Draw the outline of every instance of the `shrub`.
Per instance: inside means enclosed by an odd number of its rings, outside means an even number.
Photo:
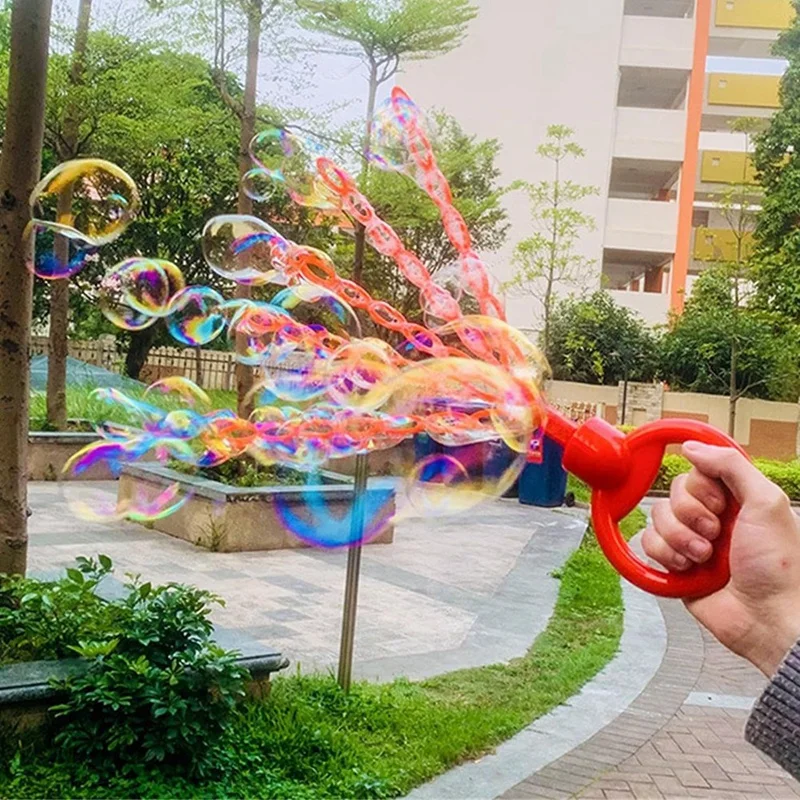
[[[96,594],[97,585],[112,568],[111,559],[101,554],[98,559],[77,558],[75,568],[68,569],[64,578],[57,581],[43,581],[14,576],[0,576],[0,663],[75,657],[73,647],[81,641],[91,640],[113,625],[114,607],[103,602]]]
[[[88,761],[102,773],[136,770],[141,762],[158,762],[179,773],[205,777],[214,771],[227,720],[243,690],[245,671],[236,665],[235,654],[221,650],[210,639],[212,625],[209,619],[210,604],[220,600],[206,591],[174,584],[157,587],[136,581],[127,585],[127,596],[116,604],[120,612],[117,628],[75,648],[80,655],[93,660],[87,671],[62,683],[70,696],[65,703],[53,709],[63,724],[55,739],[71,757]]]
[[[782,462],[763,459],[756,459],[754,463],[766,477],[775,483],[793,500],[800,500],[800,461]],[[664,459],[653,489],[661,491],[668,491],[674,479],[679,475],[689,472],[691,468],[690,461],[679,455],[666,455]]]
[[[236,655],[218,648],[211,639],[210,607],[220,599],[196,588],[174,584],[156,587],[135,579],[126,585],[123,597],[107,603],[95,593],[99,581],[113,570],[110,558],[101,555],[97,560],[80,558],[61,580],[51,582],[5,577],[0,584],[0,655],[6,662],[80,656],[90,662],[86,671],[58,684],[66,693],[66,701],[52,710],[56,712],[55,740],[69,757],[101,775],[138,773],[142,764],[160,764],[166,772],[205,778],[224,762],[221,745],[229,717],[238,698],[243,696],[245,671],[236,664]]]

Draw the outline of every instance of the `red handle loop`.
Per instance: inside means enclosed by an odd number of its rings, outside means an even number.
[[[592,518],[598,540],[607,558],[621,575],[636,586],[654,595],[675,598],[688,598],[708,596],[725,587],[730,579],[729,556],[732,530],[739,512],[739,506],[729,494],[727,508],[721,519],[722,529],[720,536],[715,540],[713,557],[706,564],[694,566],[684,573],[668,573],[649,566],[634,554],[620,532],[619,523],[641,500],[650,488],[659,470],[667,445],[682,443],[691,440],[718,446],[729,446],[744,452],[736,442],[719,430],[703,423],[677,419],[659,421],[642,426],[620,443],[626,460],[631,467],[624,481],[619,485],[595,490],[592,499]]]

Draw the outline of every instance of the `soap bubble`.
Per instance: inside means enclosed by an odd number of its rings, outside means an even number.
[[[73,229],[90,242],[99,246],[113,241],[121,235],[141,208],[138,189],[130,176],[113,163],[97,159],[77,159],[60,165],[50,172],[35,188],[30,199],[36,220],[55,222]]]
[[[226,321],[221,311],[224,300],[219,293],[209,287],[191,286],[178,292],[172,299],[167,310],[167,323],[168,329],[173,338],[186,345],[192,347],[208,344],[219,336],[225,328]]]
[[[202,235],[202,243],[205,260],[214,272],[223,277],[247,285],[258,285],[273,281],[283,269],[279,255],[284,249],[285,241],[271,226],[255,217],[243,215],[222,215],[213,218],[206,225]]]
[[[36,276],[46,280],[57,280],[74,276],[88,264],[98,260],[98,246],[71,227],[53,222],[34,220],[27,226],[24,236],[24,245],[29,251],[28,267]]]

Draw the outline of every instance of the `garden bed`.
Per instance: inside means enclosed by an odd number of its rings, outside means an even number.
[[[30,431],[28,437],[28,479],[34,481],[55,481],[62,477],[63,467],[74,454],[84,447],[100,440],[100,435],[93,433],[68,431],[64,432],[44,432]],[[90,469],[78,476],[66,476],[71,480],[98,480],[104,477]]]
[[[306,542],[289,532],[281,513],[288,508],[300,520],[306,519],[312,524],[314,509],[310,508],[310,498],[324,508],[324,514],[334,519],[344,517],[353,505],[353,479],[335,473],[321,472],[319,486],[289,485],[257,487],[235,486],[180,472],[160,465],[136,465],[123,468],[118,490],[120,502],[143,496],[149,500],[175,483],[179,483],[181,496],[189,498],[175,513],[149,524],[156,530],[217,552],[262,551],[307,547]],[[367,493],[367,504],[385,506],[385,516],[393,516],[395,508],[394,489],[385,481],[371,480]],[[394,526],[390,523],[369,543],[388,544],[394,540]]]

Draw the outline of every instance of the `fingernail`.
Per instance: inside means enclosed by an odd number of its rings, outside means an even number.
[[[697,452],[702,445],[700,443],[693,441],[687,441],[683,446],[683,450],[690,452]]]
[[[709,519],[705,518],[698,521],[697,526],[699,534],[700,533],[707,538],[710,538],[716,535],[718,529],[716,523]]]
[[[691,556],[694,560],[699,561],[703,560],[711,553],[711,545],[706,541],[698,539],[694,539],[689,544],[688,549]]]
[[[675,568],[682,570],[687,569],[690,565],[689,559],[682,555],[676,554],[674,559],[675,563]]]

